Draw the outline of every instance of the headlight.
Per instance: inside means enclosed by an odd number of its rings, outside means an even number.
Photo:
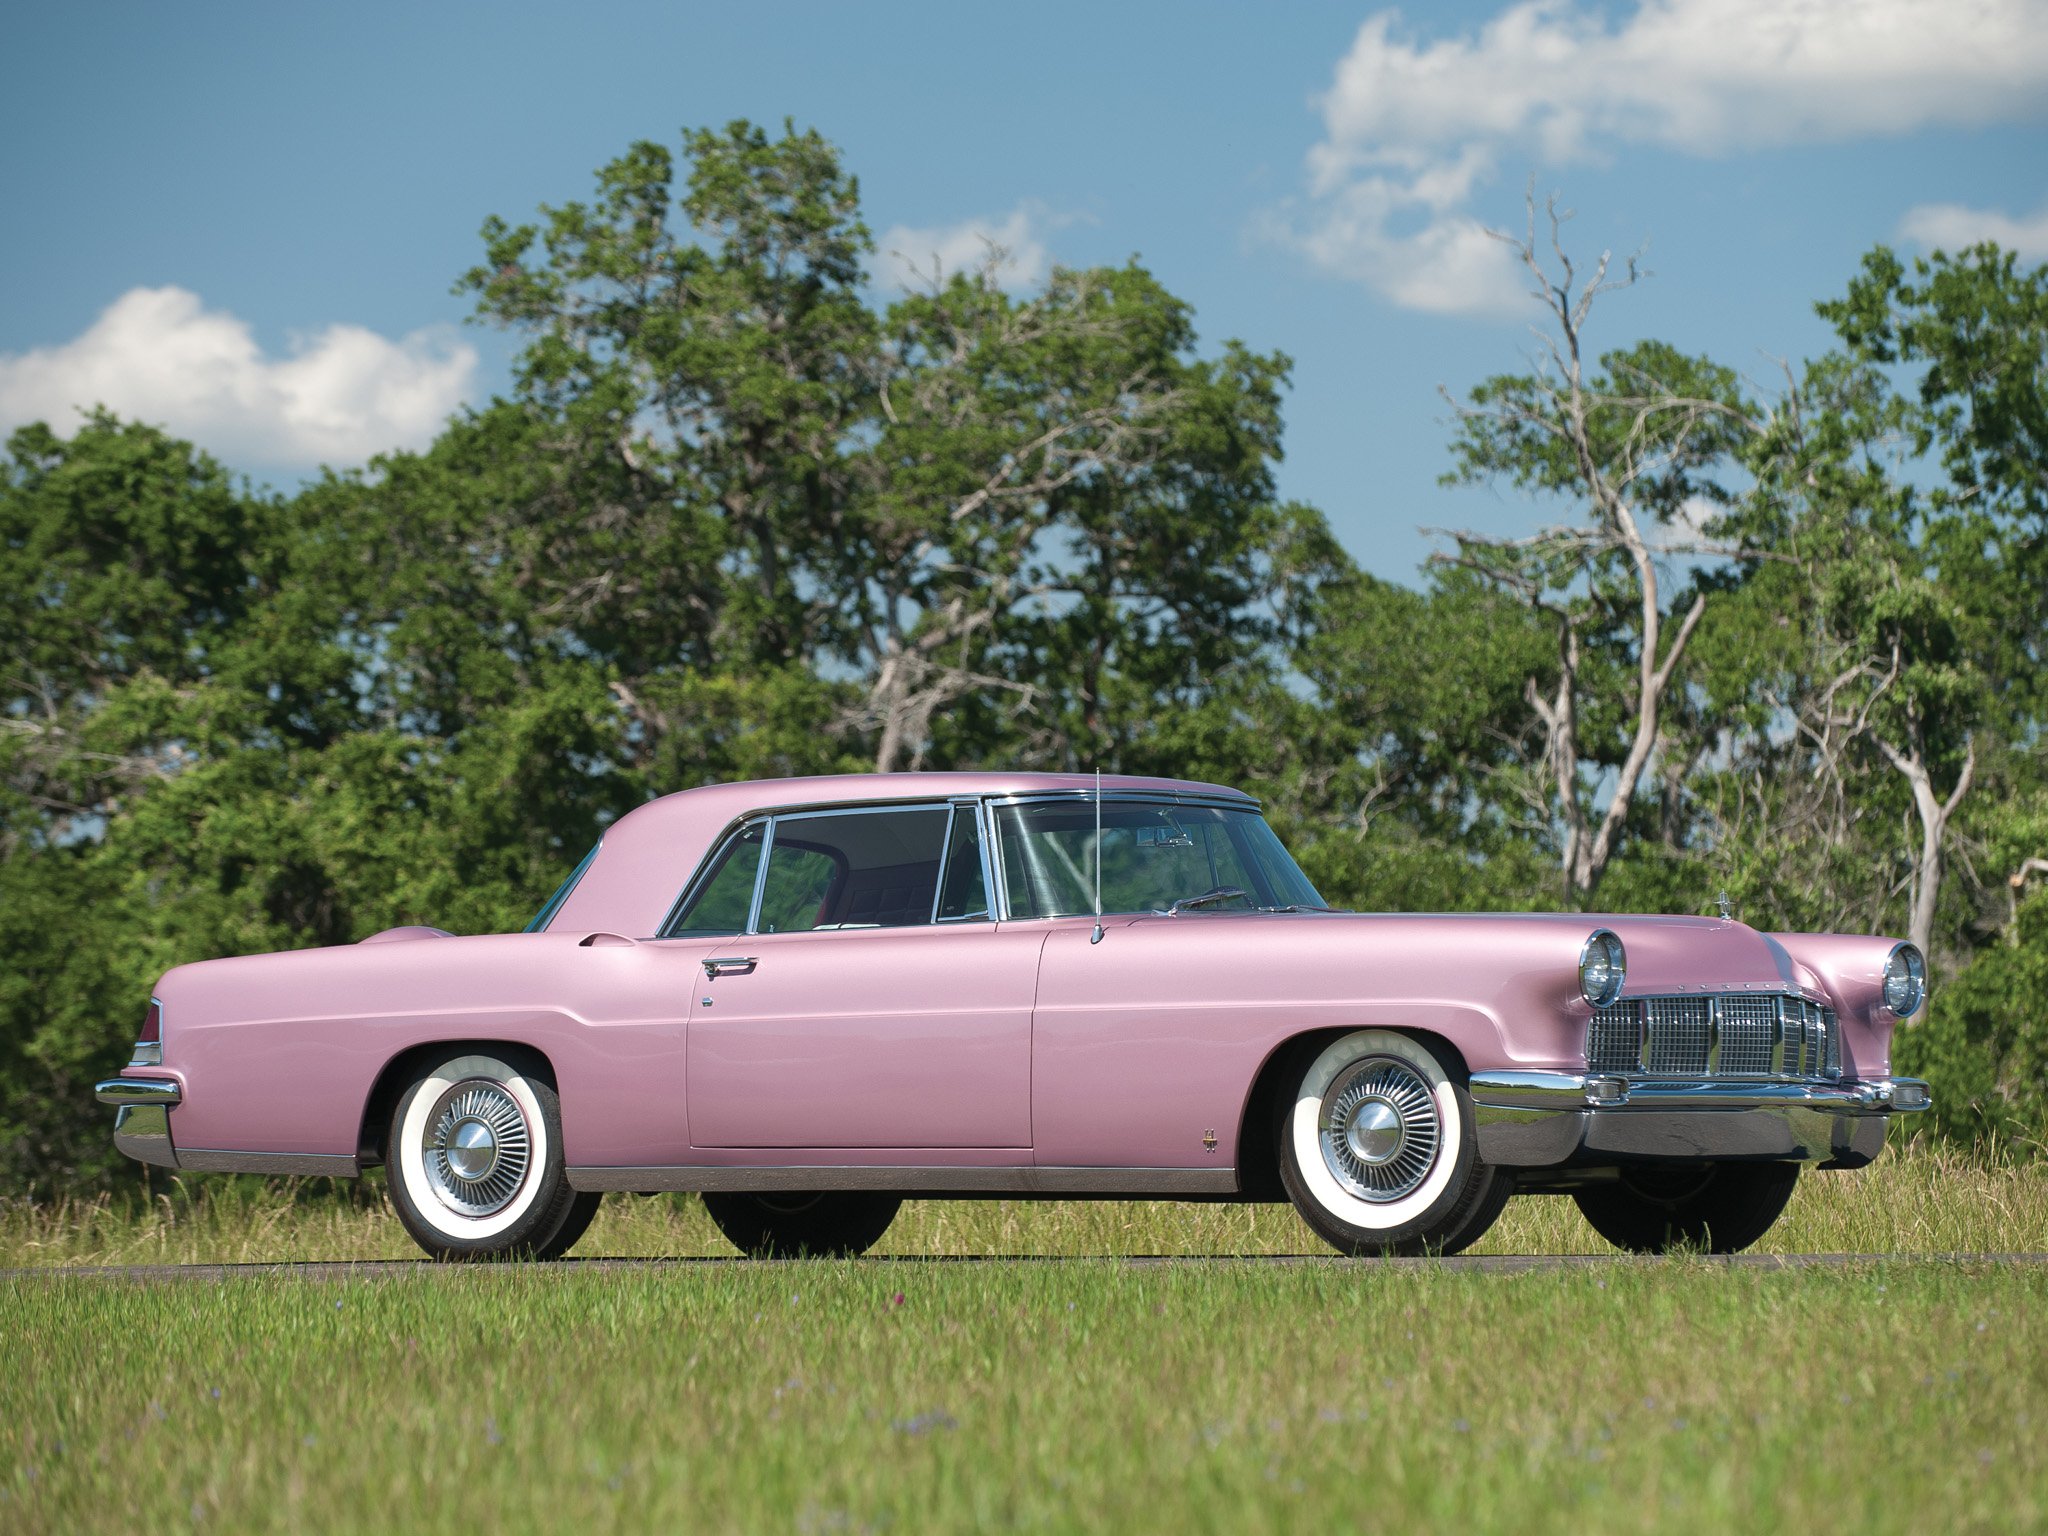
[[[1582,948],[1579,964],[1579,976],[1582,995],[1594,1008],[1603,1008],[1616,1001],[1622,992],[1626,974],[1626,957],[1622,942],[1613,932],[1603,929],[1594,932]]]
[[[1899,943],[1891,950],[1884,967],[1882,987],[1884,1005],[1898,1017],[1903,1019],[1911,1016],[1920,1008],[1926,997],[1926,973],[1924,959],[1917,947],[1910,943]]]

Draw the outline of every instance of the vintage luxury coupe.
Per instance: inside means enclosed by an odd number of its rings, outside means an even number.
[[[424,926],[389,930],[352,946],[203,961],[162,977],[128,1069],[97,1088],[128,1156],[176,1168],[351,1176],[382,1163],[399,1216],[427,1253],[443,1258],[559,1256],[585,1231],[604,1191],[698,1190],[723,1233],[748,1254],[858,1253],[878,1240],[905,1197],[1139,1197],[1292,1202],[1320,1236],[1345,1253],[1454,1252],[1479,1238],[1514,1193],[1571,1195],[1598,1231],[1625,1249],[1745,1248],[1773,1224],[1803,1167],[1856,1168],[1878,1155],[1891,1114],[1927,1107],[1927,1085],[1888,1073],[1891,1029],[1924,1002],[1925,966],[1913,946],[1880,938],[1761,933],[1726,917],[1364,914],[1329,910],[1246,795],[1210,784],[1124,777],[918,773],[714,785],[657,799],[617,821],[522,933],[458,938]]]

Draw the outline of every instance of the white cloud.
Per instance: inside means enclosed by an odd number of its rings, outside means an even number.
[[[1605,157],[1623,145],[1651,145],[1696,155],[1909,132],[1930,125],[1972,126],[2048,113],[2048,20],[2036,0],[1649,0],[1620,16],[1578,0],[1526,0],[1505,8],[1476,32],[1427,42],[1408,34],[1397,11],[1380,11],[1364,23],[1320,102],[1325,136],[1308,154],[1308,198],[1292,212],[1292,236],[1320,265],[1367,282],[1409,308],[1476,311],[1499,308],[1520,292],[1509,252],[1485,241],[1467,204],[1503,163],[1557,165]]]
[[[1900,236],[1925,248],[1955,252],[1986,241],[1994,242],[2026,260],[2048,260],[2048,204],[2029,216],[2016,217],[1994,209],[1978,209],[1955,204],[1923,204],[1910,209],[1900,223]]]
[[[878,241],[878,280],[890,288],[920,290],[930,287],[935,271],[942,277],[975,270],[988,260],[993,249],[1002,255],[994,274],[998,284],[1007,289],[1027,288],[1045,280],[1053,260],[1041,233],[1048,222],[1042,208],[1022,203],[1001,219],[972,218],[953,225],[925,228],[896,225],[885,231]]]
[[[194,293],[170,286],[133,289],[112,303],[83,334],[58,346],[0,356],[0,429],[39,419],[67,432],[83,409],[102,404],[123,416],[160,424],[235,465],[305,468],[319,462],[356,463],[379,451],[427,443],[473,388],[478,360],[473,348],[437,331],[418,331],[395,342],[358,326],[337,324],[295,341],[287,357],[264,356],[245,322],[226,312],[206,309]]]

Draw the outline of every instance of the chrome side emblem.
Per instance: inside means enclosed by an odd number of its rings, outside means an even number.
[[[1218,1139],[1214,1129],[1208,1129],[1203,1133],[1202,1142],[1205,1152],[1213,1154],[1218,1146]]]

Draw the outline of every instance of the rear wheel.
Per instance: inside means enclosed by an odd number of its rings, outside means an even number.
[[[1800,1165],[1792,1163],[1699,1164],[1670,1169],[1647,1167],[1623,1168],[1616,1182],[1577,1191],[1573,1198],[1591,1226],[1614,1246],[1635,1253],[1663,1253],[1682,1247],[1715,1254],[1736,1253],[1756,1243],[1780,1217],[1796,1186]]]
[[[510,1051],[454,1055],[428,1068],[409,1085],[396,1106],[390,1126],[387,1157],[391,1198],[402,1224],[424,1251],[437,1260],[480,1260],[553,1256],[575,1241],[595,1211],[595,1203],[570,1188],[564,1175],[558,1098],[536,1059]]]
[[[883,1236],[901,1205],[900,1197],[876,1192],[795,1192],[758,1195],[710,1191],[701,1196],[707,1211],[723,1235],[744,1254],[756,1258],[851,1257],[864,1253]]]
[[[1513,1188],[1512,1175],[1479,1161],[1473,1111],[1460,1065],[1451,1055],[1409,1035],[1366,1029],[1346,1035],[1299,1060],[1299,1074],[1280,1115],[1278,1151],[1282,1182],[1301,1216],[1325,1241],[1348,1255],[1449,1255],[1477,1241],[1493,1223]]]

